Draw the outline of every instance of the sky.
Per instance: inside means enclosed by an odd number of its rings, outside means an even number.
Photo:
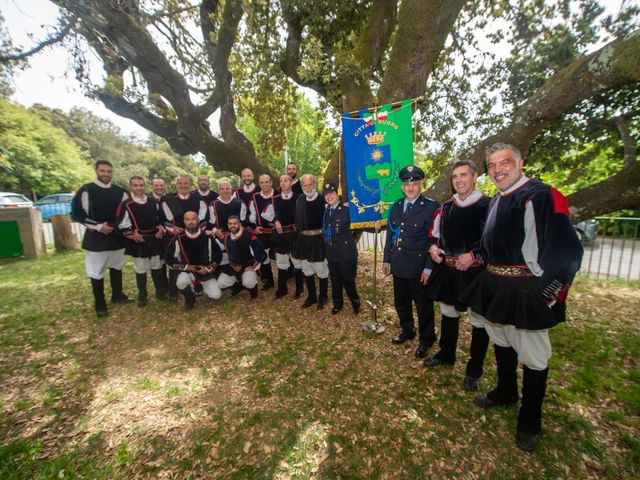
[[[81,87],[74,77],[71,67],[72,61],[70,55],[61,46],[50,47],[31,59],[30,67],[16,76],[14,85],[15,91],[12,100],[28,107],[37,102],[52,108],[59,108],[66,112],[74,107],[84,107],[100,117],[110,120],[118,126],[124,135],[133,135],[142,140],[147,137],[148,132],[134,122],[114,114],[96,100],[92,100],[83,95]],[[33,46],[35,41],[46,38],[51,29],[46,28],[55,24],[58,8],[47,0],[0,0],[0,9],[14,44],[25,49]],[[102,71],[101,65],[97,57],[93,56],[90,68],[91,76],[97,83],[101,83]],[[615,13],[623,0],[600,0],[607,9],[607,13]],[[217,125],[217,121],[212,121],[211,125]]]

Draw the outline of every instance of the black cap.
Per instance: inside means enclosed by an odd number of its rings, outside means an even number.
[[[328,182],[330,183],[326,183],[324,187],[323,194],[325,195],[332,192],[336,192],[337,194],[338,189],[337,184],[334,182]]]
[[[399,174],[399,178],[404,182],[409,182],[421,180],[425,178],[425,174],[423,170],[416,166],[410,165],[405,167],[401,170]]]

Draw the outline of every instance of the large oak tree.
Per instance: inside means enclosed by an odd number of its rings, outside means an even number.
[[[598,35],[594,25],[602,10],[594,0],[549,2],[518,0],[329,0],[322,2],[307,0],[223,0],[142,2],[131,0],[53,0],[62,10],[59,30],[43,43],[63,39],[76,53],[78,78],[86,82],[87,90],[117,114],[131,119],[168,142],[176,152],[185,155],[201,152],[216,169],[238,172],[245,167],[266,171],[251,142],[237,127],[237,108],[250,97],[285,92],[290,81],[315,91],[333,113],[417,97],[423,98],[421,109],[435,139],[443,142],[446,161],[437,164],[441,172],[429,192],[440,199],[451,193],[448,178],[452,155],[473,159],[484,170],[484,149],[495,141],[510,142],[552,169],[558,146],[550,132],[591,131],[590,142],[609,141],[612,154],[621,156],[621,167],[611,175],[574,193],[570,199],[577,219],[640,205],[640,165],[637,160],[637,95],[627,102],[612,102],[618,92],[636,92],[640,74],[640,34],[618,26],[632,24],[633,9],[627,9],[619,19],[604,19],[609,36]],[[101,57],[105,75],[103,85],[87,83],[84,41]],[[504,41],[512,46],[511,56],[491,62],[492,48]],[[335,155],[326,172],[327,177],[337,176],[339,155]],[[27,52],[4,56],[3,61],[22,59]],[[219,136],[209,122],[219,117]],[[453,133],[463,131],[461,142],[452,139]]]

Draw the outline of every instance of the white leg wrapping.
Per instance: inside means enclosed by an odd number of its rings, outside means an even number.
[[[195,279],[195,276],[191,273],[185,272],[181,272],[178,276],[176,280],[176,284],[177,288],[181,290],[192,286]]]
[[[460,314],[456,310],[454,306],[452,305],[446,304],[442,302],[439,302],[440,310],[442,315],[445,316],[453,318],[459,318]]]
[[[214,278],[209,280],[201,283],[204,293],[210,298],[216,300],[220,299],[222,294],[221,290],[218,285],[217,281]]]
[[[548,333],[548,329],[540,330],[525,330],[517,329],[512,325],[500,325],[485,321],[485,328],[492,342],[501,347],[512,347],[518,354],[518,362],[533,370],[543,370],[547,368],[552,352],[551,344]]]
[[[157,256],[154,256],[149,259],[151,268],[153,270],[161,269],[164,264],[164,262],[162,259],[159,255],[155,255]]]
[[[132,257],[135,273],[140,274],[147,273],[151,268],[150,260],[147,258],[142,258]]]
[[[275,254],[276,258],[276,264],[278,269],[286,270],[289,268],[290,260],[290,255],[288,254],[283,254],[277,253]]]
[[[111,251],[108,252],[107,263],[107,268],[113,268],[118,270],[122,270],[126,262],[125,248],[117,250]]]
[[[95,280],[104,279],[106,271],[109,252],[100,252],[86,251],[85,266],[87,276]]]
[[[304,261],[300,259],[294,258],[296,257],[291,257],[291,262],[293,265],[295,269],[302,269],[302,266]],[[288,269],[288,266],[287,267]]]
[[[484,317],[480,315],[473,311],[469,308],[468,310],[469,318],[470,322],[473,327],[480,328],[485,328],[485,321]]]
[[[221,273],[217,279],[217,283],[219,288],[222,289],[228,288],[232,286],[236,283],[236,281],[235,277],[227,275],[228,274],[222,273]]]
[[[245,288],[250,289],[254,288],[257,284],[257,276],[255,271],[245,271],[242,275],[242,284]]]

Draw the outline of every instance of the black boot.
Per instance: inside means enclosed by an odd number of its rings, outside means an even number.
[[[305,277],[301,269],[295,269],[295,281],[296,289],[294,295],[294,299],[298,299],[302,297],[304,293],[304,287]]]
[[[122,271],[112,268],[109,269],[111,288],[112,292],[111,301],[113,303],[125,303],[129,301],[129,297],[123,293],[122,275]]]
[[[242,292],[243,288],[241,281],[236,281],[236,282],[232,287],[231,293],[231,297],[232,297],[236,296]]]
[[[191,287],[188,287],[180,291],[185,296],[185,310],[189,310],[194,309],[196,300],[196,296],[194,292]]]
[[[167,289],[168,285],[167,280],[162,268],[160,269],[151,270],[152,281],[154,285],[155,293],[156,298],[160,300],[166,300],[167,296]]]
[[[249,289],[251,299],[259,297],[258,296],[258,289],[257,285],[251,289]]]
[[[479,381],[483,374],[483,366],[489,344],[489,337],[485,328],[473,327],[470,349],[470,358],[467,364],[464,382],[464,389],[472,391],[477,390]]]
[[[518,357],[516,351],[511,347],[501,347],[494,344],[497,368],[498,384],[496,388],[485,395],[480,395],[473,400],[478,405],[487,408],[499,405],[509,405],[517,403],[519,399],[517,384],[517,375]]]
[[[326,306],[328,299],[328,278],[319,278],[319,292],[317,309],[322,310]],[[315,280],[314,283],[315,286]]]
[[[303,305],[302,308],[307,308],[318,302],[316,290],[315,275],[305,276],[306,283],[308,292],[308,296]]]
[[[533,451],[537,445],[540,437],[541,427],[542,404],[546,393],[546,388],[548,373],[548,368],[541,371],[531,369],[525,366],[523,372],[522,400],[518,418],[517,431],[517,444],[520,449],[527,451]]]
[[[147,274],[145,273],[142,274],[136,273],[136,282],[138,290],[138,304],[137,302],[138,307],[143,307],[147,305],[148,292],[147,291]]]
[[[446,365],[452,365],[455,363],[456,355],[456,350],[459,331],[459,318],[442,315],[441,324],[441,331],[439,343],[440,349],[433,358],[428,359],[424,362],[424,366],[429,367],[445,364]]]
[[[94,304],[97,317],[105,317],[108,315],[108,311],[105,299],[104,292],[104,279],[96,279],[90,278],[91,282],[94,299]]]
[[[278,286],[275,299],[279,299],[285,296],[288,292],[287,284],[288,276],[288,271],[284,269],[278,269]]]
[[[178,289],[176,284],[179,271],[172,269],[169,270],[168,285],[168,300],[171,302],[178,302]]]
[[[265,281],[263,285],[262,290],[268,290],[274,287],[274,280],[273,273],[271,265],[271,261],[267,264],[262,264],[261,269],[263,272]]]

